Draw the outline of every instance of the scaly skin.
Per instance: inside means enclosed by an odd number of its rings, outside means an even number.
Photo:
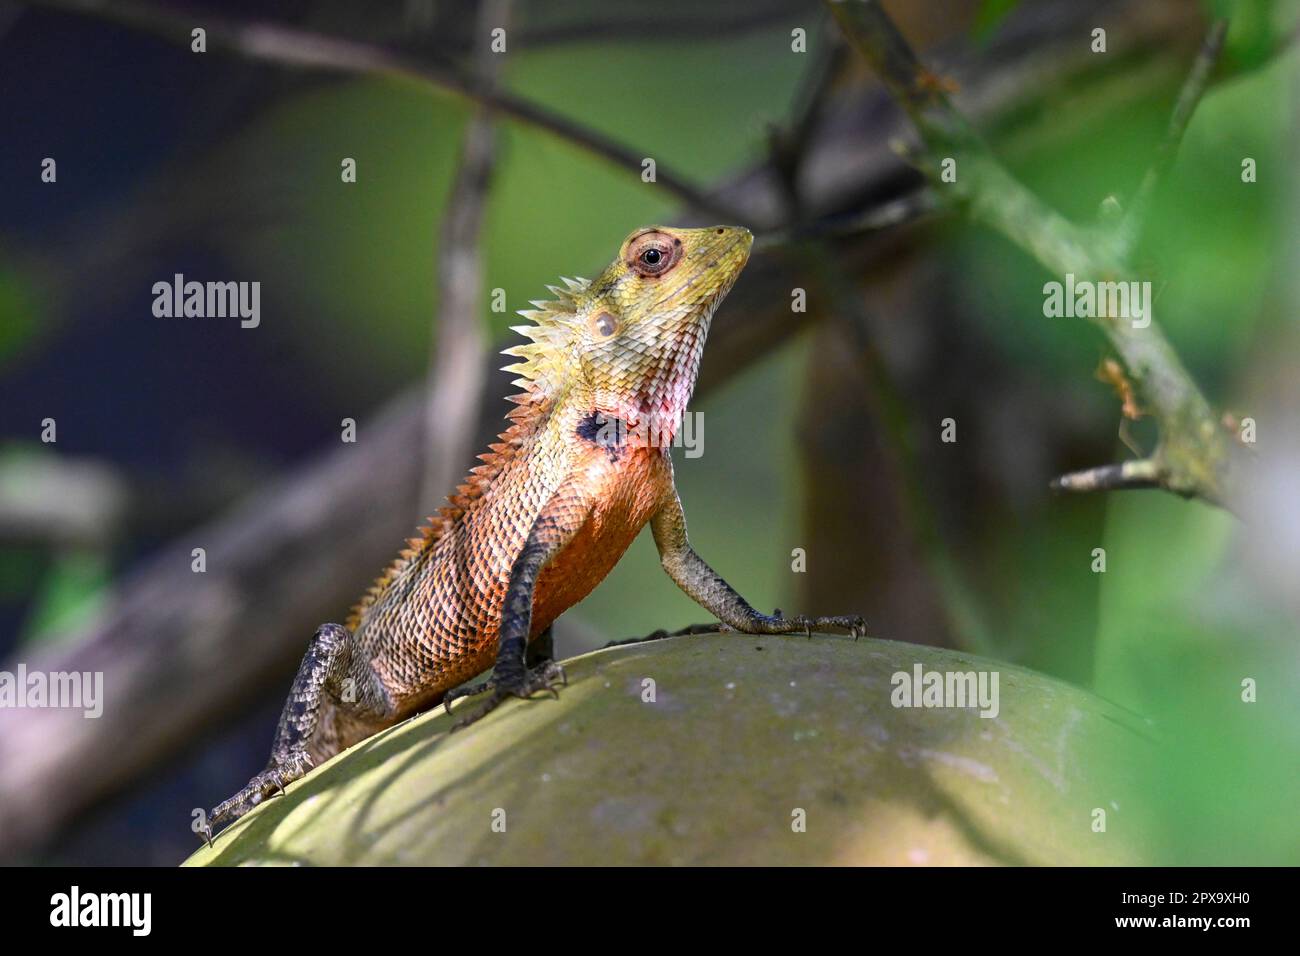
[[[648,521],[667,573],[682,589],[733,631],[770,634],[803,633],[818,627],[865,628],[859,617],[787,618],[758,613],[692,550],[675,487],[669,446],[693,389],[711,317],[747,262],[753,237],[742,227],[684,229],[653,227],[629,235],[616,260],[593,281],[565,279],[565,288],[550,287],[555,299],[520,313],[535,323],[515,329],[532,341],[505,351],[521,360],[506,369],[520,374],[511,424],[457,491],[354,609],[345,627],[330,623],[319,628],[293,684],[267,768],[238,793],[211,810],[205,835],[210,841],[212,825],[237,817],[335,753],[418,712],[466,693],[451,691],[494,665],[493,681],[470,692],[492,691],[458,726],[477,720],[507,698],[554,690],[563,672],[549,660],[526,661],[527,653],[549,643],[549,625],[602,581]]]

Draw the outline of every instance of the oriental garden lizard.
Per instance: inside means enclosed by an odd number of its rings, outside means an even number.
[[[420,711],[471,694],[490,693],[458,725],[478,720],[506,699],[555,690],[564,673],[549,657],[549,628],[558,615],[582,599],[605,577],[648,521],[665,570],[681,589],[722,622],[718,629],[754,634],[800,634],[827,627],[865,632],[861,617],[768,616],[755,610],[692,549],[674,482],[670,446],[691,395],[711,318],[748,260],[753,236],[741,227],[679,228],[649,227],[629,235],[615,260],[594,280],[569,280],[521,314],[533,323],[515,329],[529,340],[504,351],[519,360],[505,370],[519,374],[509,425],[468,477],[354,608],[346,624],[322,624],[307,650],[281,717],[269,763],[246,787],[214,808],[199,828],[210,843],[212,826],[238,817],[330,756]],[[468,689],[463,684],[492,667],[491,681]]]

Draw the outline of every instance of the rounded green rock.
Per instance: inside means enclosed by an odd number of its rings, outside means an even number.
[[[946,650],[883,641],[725,634],[678,638],[599,651],[565,662],[570,684],[559,697],[510,702],[466,731],[448,735],[451,720],[437,708],[347,750],[255,810],[193,855],[187,865],[908,864],[1046,864],[1135,865],[1155,862],[1140,807],[1139,771],[1155,748],[1142,719],[1083,691],[1023,669]],[[979,708],[895,707],[896,674],[911,677],[918,663],[925,672],[997,672],[998,714],[981,718]]]

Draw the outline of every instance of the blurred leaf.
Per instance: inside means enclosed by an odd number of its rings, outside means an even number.
[[[1229,19],[1229,30],[1225,44],[1224,57],[1240,68],[1252,69],[1261,65],[1281,47],[1295,28],[1300,5],[1294,0],[1203,0],[1208,17]]]
[[[1233,580],[1230,546],[1241,530],[1235,519],[1216,509],[1157,493],[1135,492],[1112,495],[1105,541],[1107,568],[1102,580],[1096,690],[1155,719],[1157,733],[1171,746],[1143,770],[1149,789],[1160,798],[1159,826],[1172,861],[1191,864],[1291,864],[1300,863],[1300,820],[1295,813],[1300,787],[1294,770],[1300,760],[1300,705],[1293,690],[1299,677],[1293,625]],[[1258,681],[1258,702],[1242,701],[1242,680]]]
[[[1272,277],[1286,248],[1281,241],[1286,192],[1292,181],[1287,149],[1296,106],[1292,85],[1300,78],[1300,57],[1293,53],[1264,69],[1215,87],[1203,100],[1184,139],[1175,168],[1165,185],[1148,228],[1144,248],[1158,268],[1157,281],[1164,283],[1156,299],[1155,315],[1195,373],[1211,386],[1232,376],[1232,371],[1255,338]],[[1257,161],[1258,181],[1242,182],[1242,160],[1248,157]]]
[[[111,580],[111,566],[106,556],[88,551],[71,551],[55,557],[35,596],[35,605],[20,634],[20,644],[28,646],[44,642],[55,635],[68,632],[91,620],[104,603]]]

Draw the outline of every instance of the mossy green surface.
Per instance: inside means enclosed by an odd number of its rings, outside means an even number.
[[[330,761],[244,818],[188,860],[190,865],[659,864],[1153,864],[1140,805],[1139,769],[1155,748],[1141,719],[1092,695],[1029,671],[945,650],[873,640],[716,635],[674,639],[599,651],[565,662],[570,682],[559,697],[510,702],[468,730],[448,735],[450,719],[437,709],[382,733]],[[1000,709],[996,718],[981,717],[976,709],[895,708],[891,676],[919,664],[929,671],[998,671]],[[458,701],[454,713],[477,702]]]

